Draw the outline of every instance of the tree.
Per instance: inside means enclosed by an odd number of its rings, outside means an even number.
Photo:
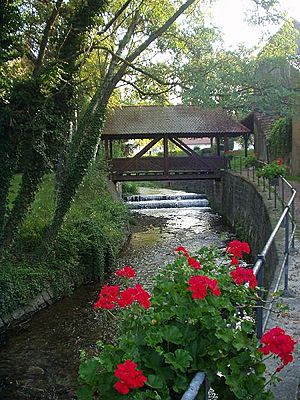
[[[100,43],[94,45],[109,54],[109,60],[104,74],[94,95],[86,109],[82,114],[68,151],[65,172],[61,183],[54,217],[48,233],[48,242],[54,239],[70,206],[75,194],[85,175],[94,154],[98,143],[105,117],[106,108],[110,98],[118,83],[123,79],[130,69],[149,75],[147,71],[142,69],[136,60],[160,37],[169,29],[176,20],[195,0],[188,0],[176,9],[171,8],[171,15],[158,26],[152,23],[153,10],[159,10],[163,15],[163,19],[167,16],[165,4],[161,3],[158,8],[150,9],[148,4],[133,1],[125,3],[123,7],[127,5],[126,15],[123,15],[123,11],[117,12],[115,17],[107,23],[100,33]],[[101,36],[105,34],[109,28],[112,31],[110,35],[118,36],[118,29],[122,32],[119,41],[110,47],[101,43]],[[123,24],[120,25],[119,18],[125,21],[125,30]],[[172,4],[167,2],[169,6]]]
[[[295,57],[296,43],[299,32],[294,27],[292,21],[286,21],[277,34],[273,36],[268,43],[258,55],[252,53],[243,48],[233,51],[226,51],[218,48],[215,40],[215,50],[199,54],[198,49],[201,45],[202,37],[195,32],[194,41],[190,41],[190,47],[186,63],[179,69],[179,73],[186,86],[181,95],[184,103],[205,105],[211,107],[220,106],[241,115],[246,114],[255,110],[276,114],[281,114],[290,110],[294,100],[295,92],[289,79],[289,67]]]
[[[42,2],[35,0],[28,0],[16,9],[19,18],[23,15],[21,29],[24,35],[23,52],[31,71],[19,79],[15,79],[6,94],[6,100],[1,103],[1,137],[2,161],[5,174],[1,176],[0,211],[0,235],[5,246],[9,246],[13,241],[19,226],[24,219],[44,174],[51,169],[59,169],[58,180],[57,206],[52,225],[48,233],[49,241],[54,238],[93,157],[103,123],[107,105],[117,85],[130,69],[144,73],[136,61],[176,20],[195,0],[188,0],[177,8],[167,0],[162,4],[155,3],[155,7],[143,1],[128,0],[123,3],[116,0],[105,14],[105,2],[91,0],[85,1],[75,0],[65,3],[61,0],[54,2]],[[98,83],[89,103],[84,107],[84,97],[78,100],[77,95],[80,88],[80,71],[93,51],[100,51],[103,61]],[[21,167],[22,182],[12,209],[8,211],[8,194],[11,181],[18,167]],[[81,107],[81,114],[77,122],[74,110]],[[13,20],[8,18],[6,22],[8,29]],[[69,131],[70,122],[75,128]]]
[[[0,134],[1,160],[3,171],[0,180],[0,237],[5,245],[9,245],[13,240],[18,228],[24,219],[44,174],[57,163],[57,155],[65,142],[68,134],[67,128],[74,117],[75,80],[81,63],[80,55],[86,47],[89,31],[99,13],[104,10],[105,4],[104,0],[96,1],[88,0],[87,2],[71,1],[66,5],[62,0],[58,0],[54,3],[30,0],[14,9],[14,13],[8,13],[11,9],[10,2],[7,2],[7,18],[4,22],[4,31],[15,29],[21,30],[24,35],[21,54],[29,66],[28,71],[20,76],[12,80],[11,87],[4,90],[0,111],[0,121],[1,127]],[[21,185],[11,211],[7,211],[8,201],[8,195],[10,184],[17,169],[21,169],[22,175]],[[19,28],[14,25],[16,18],[23,23]],[[16,63],[25,62],[19,58],[14,58]],[[10,47],[15,46],[20,43],[12,43]],[[10,48],[10,53],[17,49]]]

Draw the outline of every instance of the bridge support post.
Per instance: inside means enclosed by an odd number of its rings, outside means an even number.
[[[169,169],[169,165],[168,148],[168,140],[167,136],[164,136],[163,140],[164,150],[164,174],[167,175],[168,175]]]
[[[216,137],[217,151],[217,155],[220,156],[220,138],[218,137]]]

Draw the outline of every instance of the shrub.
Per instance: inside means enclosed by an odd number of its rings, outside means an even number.
[[[245,399],[265,400],[273,398],[266,388],[265,367],[255,334],[255,326],[253,308],[256,304],[257,296],[255,292],[256,280],[251,269],[245,267],[240,259],[242,254],[250,252],[249,245],[234,240],[227,250],[231,259],[215,248],[203,248],[192,258],[182,246],[176,250],[182,254],[177,260],[170,264],[157,276],[149,306],[149,295],[140,287],[134,287],[121,290],[120,285],[106,286],[101,290],[99,298],[93,307],[106,309],[111,315],[113,308],[123,308],[120,330],[121,334],[114,345],[98,343],[99,353],[90,359],[83,355],[79,372],[80,380],[83,385],[78,392],[79,399],[84,400],[99,398],[103,400],[126,399],[144,400],[146,399],[167,400],[183,394],[196,371],[204,371],[207,375],[212,387],[222,400]],[[288,354],[281,355],[281,360],[291,360],[291,350],[295,346],[290,336]],[[270,335],[265,341],[264,355],[270,353]]]
[[[247,157],[246,157],[244,161],[244,166],[247,168],[254,166],[256,162],[256,157],[251,155]]]
[[[122,195],[126,196],[135,195],[139,194],[138,185],[137,183],[133,182],[123,182],[122,185]]]
[[[270,180],[280,176],[280,175],[284,177],[287,173],[287,166],[283,165],[281,160],[279,158],[277,161],[273,161],[273,162],[264,166],[257,171],[257,176],[259,177],[263,177]]]

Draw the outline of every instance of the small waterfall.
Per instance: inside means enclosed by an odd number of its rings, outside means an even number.
[[[153,201],[168,200],[172,200],[177,199],[175,200],[196,199],[207,199],[207,197],[205,194],[185,193],[187,194],[183,194],[155,195],[139,195],[125,196],[124,199],[125,202],[134,202],[134,201],[138,202],[143,201]]]
[[[149,209],[172,208],[185,208],[194,207],[201,208],[205,210],[211,209],[208,207],[209,203],[204,194],[177,194],[173,195],[156,195],[138,196],[140,195],[124,197],[124,199],[127,204],[129,209]]]

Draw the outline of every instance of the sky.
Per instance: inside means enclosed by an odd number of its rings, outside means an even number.
[[[223,39],[227,48],[236,48],[240,42],[249,47],[257,46],[262,36],[268,34],[274,34],[279,28],[278,26],[270,25],[265,27],[251,26],[245,21],[245,10],[253,8],[253,2],[250,0],[217,0],[211,7],[211,14],[212,23],[220,28],[223,32]],[[280,9],[284,10],[291,17],[300,21],[300,0],[280,0]]]

